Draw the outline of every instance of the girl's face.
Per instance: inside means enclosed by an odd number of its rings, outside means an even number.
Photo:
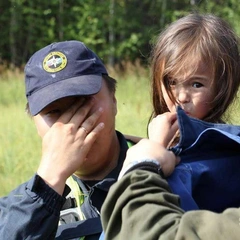
[[[192,76],[186,72],[181,79],[169,79],[167,84],[168,84],[176,101],[177,102],[172,102],[163,83],[162,84],[163,97],[170,112],[176,112],[176,106],[180,105],[187,115],[195,118],[202,119],[208,114],[211,109],[211,102],[213,101],[215,94],[214,95],[213,78],[213,74],[210,68],[204,64],[200,62],[196,71]]]

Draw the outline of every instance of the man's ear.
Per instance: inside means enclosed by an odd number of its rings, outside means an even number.
[[[39,135],[42,139],[44,135],[43,134],[41,131],[41,128],[42,127],[38,126],[36,116],[32,116],[32,119],[36,128],[38,136]]]
[[[117,114],[117,100],[115,96],[115,94],[113,94],[113,102],[115,117]]]
[[[34,122],[37,132],[37,133],[41,138],[42,136],[37,125],[35,121]]]

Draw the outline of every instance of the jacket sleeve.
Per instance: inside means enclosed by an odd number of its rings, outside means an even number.
[[[182,239],[210,239],[208,240],[217,239],[239,239],[240,233],[240,209],[228,209],[221,214],[214,213],[209,211],[194,211],[184,212],[179,206],[179,196],[172,194],[166,181],[157,174],[143,170],[134,170],[126,175],[112,186],[103,206],[101,214],[103,227],[105,234],[105,240],[118,240],[133,239],[152,240],[159,239],[163,240]]]
[[[0,199],[0,240],[18,240],[23,239],[30,240],[43,239],[47,240],[54,239],[58,224],[61,207],[66,199],[58,194],[52,189],[36,174],[30,181],[21,185],[10,193],[9,195]]]

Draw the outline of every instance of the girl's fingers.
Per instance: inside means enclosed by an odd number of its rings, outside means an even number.
[[[168,112],[169,113],[166,113],[159,115],[153,119],[150,123],[148,127],[148,133],[149,139],[153,140],[161,144],[162,146],[166,147],[170,144],[169,143],[174,136],[177,131],[178,131],[178,127],[177,114]]]
[[[159,119],[167,119],[164,121],[167,121],[169,125],[173,125],[177,120],[177,114],[176,112],[172,113],[170,112],[169,112],[159,115],[152,120],[157,121],[159,121]]]
[[[177,119],[175,119],[175,120],[172,124],[171,128],[173,132],[177,132],[179,129],[179,127]]]

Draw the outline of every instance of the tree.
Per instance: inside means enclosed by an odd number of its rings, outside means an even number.
[[[22,66],[34,52],[52,42],[75,39],[83,42],[92,49],[103,59],[104,63],[108,63],[112,65],[126,61],[134,62],[139,58],[144,65],[148,62],[148,56],[155,38],[169,23],[193,11],[213,13],[227,20],[233,27],[238,34],[240,34],[240,5],[237,0],[140,0],[70,0],[66,1],[62,0],[36,0],[32,1],[24,0],[0,1],[0,26],[1,30],[0,47],[1,51],[0,56],[2,62],[6,62],[15,66]]]

